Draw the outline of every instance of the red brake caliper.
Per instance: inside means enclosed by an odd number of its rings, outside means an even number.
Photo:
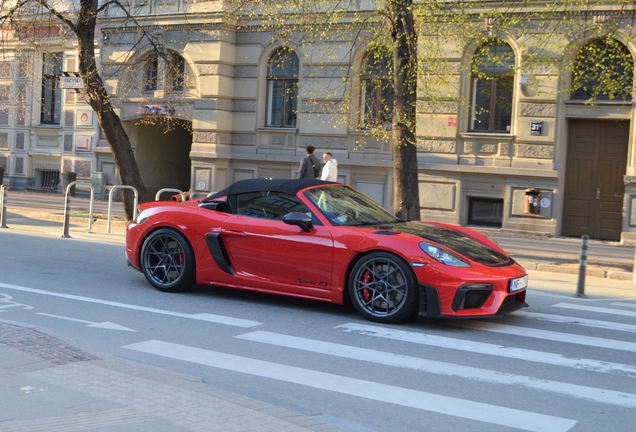
[[[368,270],[363,274],[362,281],[365,285],[368,285],[371,281],[372,275],[371,277],[371,272]],[[371,298],[371,293],[369,289],[365,287],[362,291],[362,294],[365,302],[369,302]]]

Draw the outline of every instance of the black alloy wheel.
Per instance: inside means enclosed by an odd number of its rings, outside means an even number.
[[[143,244],[141,252],[141,265],[142,271],[148,281],[158,290],[166,292],[180,292],[192,287],[195,282],[195,275],[194,256],[191,248],[184,236],[172,229],[159,229],[148,236]]]
[[[384,323],[395,323],[413,317],[418,311],[419,293],[415,276],[411,268],[400,258],[392,254],[384,252],[375,252],[364,256],[355,264],[349,276],[348,290],[354,307],[369,320]]]

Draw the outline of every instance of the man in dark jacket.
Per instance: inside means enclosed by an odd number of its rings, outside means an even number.
[[[319,159],[314,155],[315,148],[311,145],[306,147],[306,156],[301,160],[299,172],[299,178],[312,179],[319,178],[321,167],[321,163]]]

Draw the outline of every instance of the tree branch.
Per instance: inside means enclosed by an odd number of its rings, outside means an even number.
[[[122,8],[122,5],[116,0],[111,0],[106,2],[102,5],[102,6],[98,8],[96,12],[98,13],[103,11],[104,10],[109,6],[115,4]]]
[[[63,15],[50,5],[49,5],[47,1],[43,0],[37,0],[37,3],[46,9],[53,15],[69,27],[73,32],[73,33],[77,34],[77,28],[75,24],[70,20]]]
[[[26,5],[28,2],[28,0],[24,0],[17,3],[4,14],[0,16],[0,22],[2,22],[13,17],[13,15],[18,13],[19,9]]]

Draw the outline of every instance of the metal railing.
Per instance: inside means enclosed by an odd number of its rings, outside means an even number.
[[[63,224],[63,238],[70,238],[69,232],[70,218],[70,197],[71,199],[70,191],[72,186],[87,186],[90,190],[90,194],[89,215],[74,215],[74,217],[88,218],[88,229],[89,233],[92,229],[93,215],[94,189],[91,183],[87,182],[73,181],[67,185],[65,193],[64,223]]]
[[[109,193],[108,208],[108,216],[107,229],[107,233],[110,234],[111,228],[112,204],[113,202],[114,192],[119,189],[128,189],[133,190],[134,194],[134,207],[133,220],[136,220],[137,216],[138,198],[138,193],[137,189],[132,186],[126,185],[116,185],[112,187]]]
[[[170,188],[163,188],[158,191],[155,198],[155,201],[159,201],[159,199],[162,193],[167,192],[175,192],[181,194],[182,200],[182,201],[186,201],[187,199],[186,194],[182,191],[178,189]]]

